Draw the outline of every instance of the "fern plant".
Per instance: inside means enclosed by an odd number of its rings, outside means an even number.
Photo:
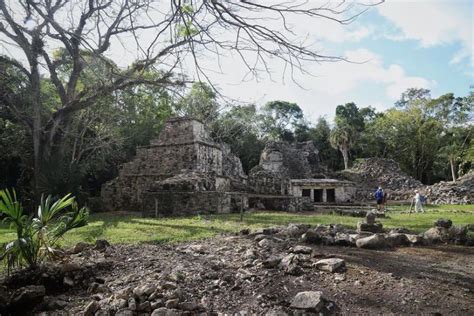
[[[5,244],[0,250],[0,261],[5,262],[9,273],[13,268],[27,266],[31,268],[36,267],[45,260],[51,259],[58,242],[64,234],[73,229],[87,225],[88,211],[85,207],[79,208],[74,198],[69,194],[55,201],[54,201],[50,194],[47,198],[42,197],[36,213],[29,216],[25,214],[22,206],[18,199],[14,190],[0,190],[0,212],[4,217],[3,221],[10,224],[10,227],[16,231],[16,239]]]

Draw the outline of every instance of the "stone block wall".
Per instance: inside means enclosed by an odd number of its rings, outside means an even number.
[[[261,195],[255,196],[249,196],[249,207],[251,208],[267,210],[285,211],[290,212],[309,211],[313,211],[314,209],[313,203],[306,197],[282,196],[269,196]]]
[[[176,215],[192,215],[201,214],[239,212],[241,203],[244,209],[248,208],[248,199],[246,194],[235,194],[227,192],[222,192],[212,191],[208,192],[202,191],[197,192],[195,191],[184,192],[174,191],[148,191],[143,194],[143,215],[149,217]]]
[[[299,179],[312,178],[320,175],[321,169],[319,163],[319,158],[318,151],[312,142],[304,142],[291,144],[286,142],[268,142],[261,154],[259,165],[255,167],[250,171],[249,178],[249,184],[253,192],[261,194],[273,194],[286,195],[290,194],[290,179]]]
[[[245,189],[247,179],[243,171],[240,160],[232,153],[228,147],[213,142],[202,123],[188,118],[177,118],[167,121],[162,132],[157,139],[152,141],[150,146],[138,148],[136,157],[131,161],[123,164],[120,168],[118,177],[103,185],[101,194],[104,210],[140,211],[144,211],[144,193],[158,197],[164,201],[165,209],[173,209],[179,213],[193,212],[204,208],[206,199],[208,203],[207,210],[217,206],[221,210],[230,210],[230,197],[221,197],[220,193]],[[167,207],[170,195],[177,199],[183,197],[186,202],[175,201],[176,208]],[[184,206],[182,210],[177,209]],[[204,192],[202,196],[198,194]]]
[[[303,190],[310,190],[310,197],[311,201],[314,201],[314,190],[322,190],[322,201],[318,201],[323,203],[328,202],[327,193],[327,189],[333,189],[335,197],[335,203],[345,203],[354,201],[356,190],[355,184],[347,181],[341,181],[333,179],[295,179],[291,181],[291,195],[298,197],[303,197]]]
[[[254,168],[253,167],[251,175],[249,178],[249,185],[252,191],[253,192],[261,194],[280,195],[289,195],[290,183],[288,178],[284,178],[278,175],[277,173],[265,170],[262,167],[258,166]]]

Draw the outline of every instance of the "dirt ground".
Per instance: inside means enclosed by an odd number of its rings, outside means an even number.
[[[173,245],[113,245],[104,252],[105,259],[112,262],[110,269],[98,271],[98,277],[103,278],[106,287],[97,295],[81,290],[67,292],[67,305],[64,309],[73,314],[82,312],[93,296],[97,300],[101,300],[102,310],[107,310],[107,297],[114,293],[124,292],[127,287],[132,288],[149,283],[157,285],[163,293],[157,301],[163,303],[171,298],[177,298],[181,302],[195,302],[207,313],[246,314],[280,314],[284,312],[291,314],[290,303],[296,293],[303,291],[323,291],[324,297],[338,306],[332,311],[338,314],[395,314],[474,315],[474,248],[450,245],[427,247],[409,247],[380,251],[346,247],[311,245],[312,254],[300,255],[299,264],[301,271],[295,275],[289,274],[279,267],[270,267],[264,265],[265,260],[277,256],[287,256],[298,241],[276,238],[269,241],[268,247],[261,247],[251,234],[235,236],[221,236],[206,240]],[[343,258],[347,267],[337,273],[320,271],[314,267],[314,262],[327,257]]]

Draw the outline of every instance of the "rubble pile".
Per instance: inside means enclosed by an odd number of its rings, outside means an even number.
[[[423,187],[422,183],[404,173],[400,168],[397,162],[391,159],[379,158],[359,159],[351,169],[340,171],[340,176],[346,179],[354,182],[359,185],[355,198],[357,200],[373,200],[373,192],[378,186],[382,186],[384,190],[389,191],[390,199],[395,200],[400,200],[409,199],[413,194],[413,189]]]
[[[445,182],[443,181],[427,187],[426,190],[426,196],[430,204],[470,204],[474,202],[474,169],[469,172],[461,177],[455,182]]]
[[[398,257],[389,252],[372,251],[371,249],[416,245],[435,242],[468,242],[465,228],[454,228],[450,220],[439,219],[433,228],[423,234],[416,235],[403,228],[386,231],[370,212],[365,223],[355,230],[339,225],[320,225],[290,224],[286,226],[265,228],[254,232],[244,228],[239,235],[228,235],[201,241],[170,245],[109,245],[103,240],[94,245],[78,243],[62,262],[53,264],[36,278],[23,271],[14,281],[15,286],[7,282],[0,284],[0,311],[1,315],[20,314],[61,315],[66,314],[99,315],[194,315],[198,314],[267,315],[331,315],[344,313],[379,314],[398,312],[409,314],[415,307],[411,300],[426,300],[428,312],[441,311],[445,303],[433,304],[433,287],[443,287],[447,279],[431,284],[433,278],[419,280],[415,283],[400,284],[402,279],[396,275],[397,268],[412,270],[406,263],[409,257]],[[473,286],[455,277],[456,287],[446,285],[457,294],[449,297],[458,301],[449,304],[457,307],[456,311],[469,313],[462,295],[464,287]],[[365,298],[382,285],[391,296],[383,297],[369,306]],[[60,287],[54,288],[44,280],[53,278]],[[385,263],[389,266],[371,268],[366,264],[377,265]],[[439,295],[445,297],[446,288],[439,288]],[[409,302],[400,307],[400,297]],[[432,264],[425,263],[420,266],[432,269]],[[437,276],[442,272],[433,270]],[[378,233],[370,232],[374,227]],[[454,261],[459,264],[460,256]],[[441,238],[434,237],[439,232]],[[433,260],[440,261],[436,255]]]
[[[68,304],[68,296],[61,294],[70,290],[87,289],[88,293],[94,293],[105,288],[105,280],[96,275],[101,271],[110,269],[113,264],[107,257],[106,249],[110,246],[106,240],[97,240],[95,244],[78,243],[75,247],[63,253],[61,261],[40,266],[34,269],[29,269],[17,272],[6,278],[0,286],[0,315],[28,315],[36,311],[52,311],[65,309]]]

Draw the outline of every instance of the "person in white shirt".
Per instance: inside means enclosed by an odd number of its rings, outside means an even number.
[[[424,211],[422,203],[422,198],[418,190],[415,190],[414,205],[415,203],[415,211],[416,213],[421,212],[425,213],[424,212]]]

